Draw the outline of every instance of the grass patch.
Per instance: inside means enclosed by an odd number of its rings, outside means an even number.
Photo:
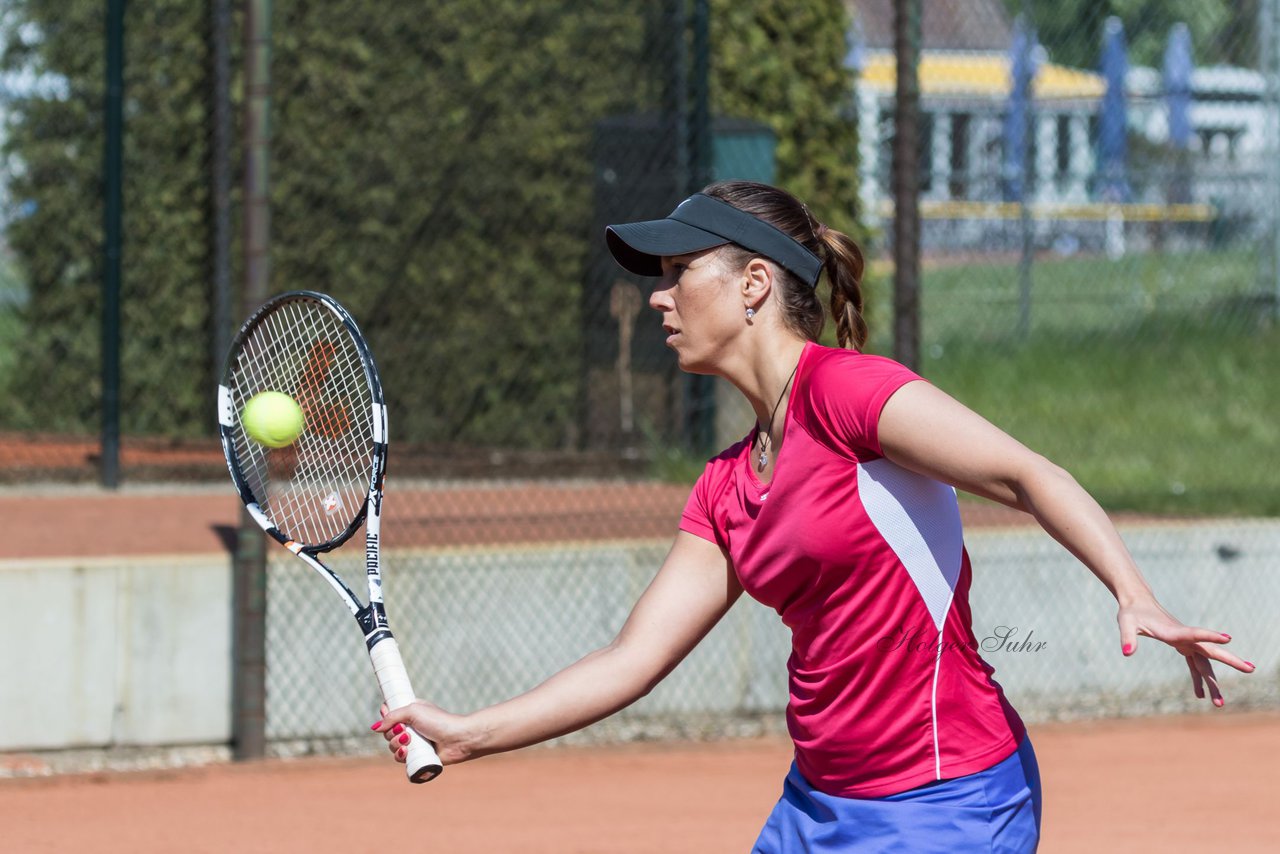
[[[1280,515],[1280,493],[1271,463],[1280,451],[1280,328],[1255,314],[1220,314],[1200,323],[1185,317],[1155,316],[1129,326],[1089,336],[1042,332],[1024,344],[993,345],[959,339],[930,352],[924,361],[923,372],[938,385],[1035,450],[1066,467],[1107,509],[1190,515]]]
[[[925,266],[922,273],[923,371],[932,381],[1035,450],[1066,467],[1107,509],[1179,515],[1280,515],[1280,489],[1269,463],[1280,455],[1280,332],[1262,295],[1273,290],[1263,277],[1264,264],[1252,249],[1133,255],[1115,261],[1090,257],[1037,259],[1032,271],[1030,330],[1022,335],[1017,261]],[[871,300],[879,305],[871,350],[890,353],[891,274],[872,282]]]
[[[1117,332],[1155,315],[1195,315],[1213,311],[1260,290],[1260,262],[1254,251],[1223,251],[1122,257],[1115,261],[1099,258],[1062,258],[1038,259],[1032,268],[1029,307],[1029,337],[1050,333]],[[923,273],[923,340],[932,344],[960,337],[996,342],[1021,336],[1022,304],[1018,264],[984,264],[926,268]]]
[[[1122,330],[1155,314],[1202,315],[1255,294],[1275,291],[1274,280],[1268,282],[1264,263],[1256,251],[1251,249],[1132,255],[1114,261],[1095,257],[1037,257],[1030,276],[1029,326],[1024,337],[1019,267],[1016,260],[968,263],[926,262],[921,273],[922,339],[928,347],[960,338],[996,344],[1046,333],[1083,334]],[[892,332],[892,271],[875,268],[863,286],[867,290],[873,351],[889,352]]]

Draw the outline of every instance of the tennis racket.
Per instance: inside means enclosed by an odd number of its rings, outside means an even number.
[[[367,344],[350,314],[333,298],[316,292],[294,291],[271,298],[246,321],[233,341],[218,389],[218,416],[222,443],[231,477],[248,511],[265,532],[321,575],[335,590],[359,623],[385,704],[393,710],[409,704],[415,696],[386,616],[381,576],[380,528],[387,449],[386,408],[377,371]],[[246,402],[265,390],[292,396],[304,414],[303,430],[292,443],[278,448],[261,444],[248,434],[241,418]],[[365,530],[365,567],[369,602],[363,605],[347,584],[319,558],[348,541],[363,523]],[[429,741],[413,732],[406,748],[406,772],[413,783],[427,782],[442,772],[442,764]]]

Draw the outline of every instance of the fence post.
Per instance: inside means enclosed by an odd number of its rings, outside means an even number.
[[[221,362],[230,347],[234,300],[231,279],[231,145],[232,123],[230,95],[231,80],[230,61],[230,44],[232,20],[231,0],[211,0],[212,73],[211,158],[213,255],[212,284],[214,299],[212,372],[215,378],[219,376]]]
[[[893,241],[894,275],[894,358],[913,370],[919,370],[920,331],[920,220],[918,200],[919,188],[919,89],[917,72],[920,42],[921,0],[901,0],[894,4],[893,28],[896,63],[896,84],[891,185],[894,200]]]
[[[1277,0],[1261,0],[1258,7],[1259,66],[1264,76],[1265,94],[1263,101],[1267,109],[1267,177],[1270,182],[1270,221],[1272,242],[1269,273],[1271,294],[1273,319],[1280,322],[1280,159],[1280,140],[1276,137],[1280,129],[1280,31]]]
[[[266,605],[265,536],[242,507],[233,566],[233,632],[232,741],[234,758],[242,760],[265,756],[266,702],[266,668],[265,653]]]
[[[113,490],[119,485],[120,400],[120,298],[122,223],[123,124],[124,0],[108,0],[106,11],[104,190],[103,224],[104,228],[101,343],[102,367],[102,404],[100,478],[102,486]]]
[[[709,0],[693,0],[691,27],[692,61],[690,71],[690,113],[688,142],[689,194],[700,190],[712,180],[713,143],[709,88],[710,64],[710,19]],[[687,378],[692,391],[691,422],[690,436],[694,452],[701,453],[712,453],[715,437],[715,382],[711,376],[691,375]]]
[[[265,654],[267,591],[265,535],[246,511],[242,509],[233,572],[234,623],[233,628],[233,750],[236,759],[256,758],[265,755],[266,705],[266,665]],[[269,283],[269,179],[270,125],[271,0],[249,0],[245,22],[245,83],[246,95],[244,205],[245,250],[244,315],[248,314],[267,298]]]
[[[1026,87],[1026,107],[1023,117],[1023,139],[1021,189],[1019,196],[1019,215],[1021,234],[1020,257],[1018,267],[1019,297],[1019,310],[1018,333],[1019,340],[1025,341],[1030,337],[1031,327],[1034,250],[1034,233],[1030,206],[1034,200],[1036,174],[1033,150],[1038,152],[1038,129],[1035,104],[1035,59],[1036,32],[1027,8],[1028,2],[1023,1],[1023,18],[1026,27],[1025,54],[1022,59],[1029,69],[1029,80]]]

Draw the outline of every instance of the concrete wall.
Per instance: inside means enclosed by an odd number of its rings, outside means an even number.
[[[0,750],[225,742],[229,739],[230,572],[224,555],[207,558],[0,562],[0,600],[8,606],[0,627]],[[662,560],[668,544],[623,542],[388,554],[387,584],[391,618],[418,692],[453,710],[464,711],[516,694],[611,639]],[[1042,532],[1019,529],[973,531],[966,538],[974,568],[974,630],[1008,695],[1028,718],[1172,711],[1195,707],[1184,662],[1154,641],[1142,640],[1133,659],[1120,656],[1114,601],[1092,575]],[[1280,598],[1280,521],[1223,522],[1129,527],[1122,534],[1166,607],[1185,622],[1232,632],[1232,647],[1260,666],[1252,677],[1217,668],[1228,701],[1280,704],[1280,626],[1269,613]],[[379,702],[362,645],[346,610],[310,570],[281,552],[271,572],[268,653],[269,735],[277,739],[319,739],[363,735]],[[621,718],[779,712],[786,702],[787,633],[772,612],[744,599],[668,679]],[[1005,643],[995,637],[1016,628]]]
[[[213,555],[203,560],[154,558],[62,561],[41,560],[0,562],[0,602],[5,603],[0,632],[0,750],[112,745],[154,745],[227,741],[229,732],[230,576],[225,557]]]
[[[1136,654],[1126,659],[1121,654],[1114,599],[1084,566],[1046,535],[1033,529],[1024,531],[976,531],[965,536],[975,573],[972,595],[975,634],[980,641],[1001,626],[1018,628],[1013,640],[1032,639],[1032,649],[1016,651],[997,639],[982,653],[1015,705],[1031,719],[1175,711],[1208,706],[1194,699],[1186,662],[1162,643],[1140,637]],[[1230,649],[1259,666],[1258,672],[1246,676],[1219,664],[1215,669],[1228,702],[1280,703],[1280,674],[1276,654],[1280,647],[1280,626],[1269,614],[1280,593],[1280,521],[1191,523],[1160,523],[1122,528],[1122,536],[1163,605],[1184,623],[1231,633]]]

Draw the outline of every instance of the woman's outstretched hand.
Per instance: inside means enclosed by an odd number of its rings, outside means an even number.
[[[1123,654],[1128,657],[1136,652],[1138,636],[1145,636],[1164,642],[1184,656],[1190,670],[1195,696],[1202,699],[1206,697],[1205,684],[1215,706],[1223,707],[1224,701],[1210,662],[1216,660],[1245,673],[1252,673],[1256,667],[1221,646],[1231,640],[1230,635],[1219,631],[1185,625],[1170,614],[1152,597],[1145,597],[1120,607],[1117,617],[1121,636]]]
[[[408,728],[431,741],[442,763],[446,766],[464,761],[472,756],[471,746],[474,742],[464,716],[451,714],[428,702],[421,700],[415,701],[391,713],[384,703],[380,709],[381,719],[373,724],[372,729],[385,737],[389,750],[397,761],[403,763],[406,755],[405,747],[413,736],[408,732]]]

